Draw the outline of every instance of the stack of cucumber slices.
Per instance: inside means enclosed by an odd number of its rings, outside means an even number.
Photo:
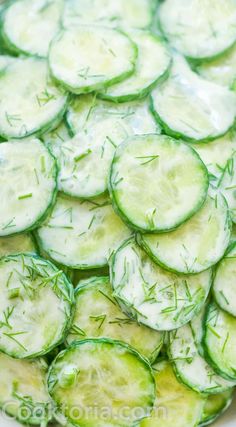
[[[102,427],[202,427],[215,421],[231,404],[236,383],[236,42],[236,0],[6,0],[0,3],[0,386],[0,419],[12,419],[29,426]]]

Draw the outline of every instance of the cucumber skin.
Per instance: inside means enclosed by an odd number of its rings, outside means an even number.
[[[138,55],[138,49],[136,45],[130,38],[126,33],[120,30],[115,30],[119,33],[125,35],[132,45],[134,54],[132,62],[132,68],[128,71],[124,72],[120,75],[104,82],[83,87],[79,87],[77,88],[70,85],[57,78],[54,74],[52,68],[50,61],[50,48],[49,51],[49,57],[48,62],[50,75],[52,76],[53,80],[73,94],[78,95],[86,94],[103,89],[120,82],[131,76],[135,71],[136,67],[136,63]],[[60,36],[61,33],[58,33],[57,37]],[[52,42],[51,45],[52,47]]]
[[[166,229],[162,230],[158,229],[152,230],[143,229],[137,225],[133,224],[123,211],[120,209],[119,205],[116,200],[115,192],[112,188],[111,179],[113,164],[116,160],[115,158],[116,154],[115,154],[112,162],[110,170],[110,174],[108,178],[108,189],[113,208],[115,212],[122,220],[127,226],[127,227],[136,232],[140,232],[144,234],[150,234],[163,233],[173,231],[186,222],[203,206],[205,200],[201,200],[194,210],[184,220],[173,227]],[[207,191],[209,184],[209,174],[204,164],[194,149],[194,154],[198,157],[202,164],[205,168],[205,173],[206,181],[205,186]],[[153,135],[159,136],[161,135],[155,134],[143,134],[142,137]],[[128,141],[126,140],[122,144],[126,143]],[[176,140],[177,143],[181,141]]]
[[[204,324],[203,331],[204,329],[203,339],[202,343],[204,351],[204,355],[205,359],[210,366],[212,366],[212,367],[217,374],[223,378],[230,381],[236,381],[236,373],[235,376],[231,376],[222,371],[212,358],[206,342],[207,334],[207,328],[206,323],[211,307],[211,303],[208,303],[210,304],[206,307]]]
[[[69,320],[65,323],[63,332],[61,338],[54,344],[47,348],[46,354],[44,350],[29,356],[24,357],[20,357],[14,356],[15,359],[24,360],[29,360],[40,357],[40,356],[44,356],[51,352],[53,350],[60,345],[64,343],[65,339],[68,334],[71,327],[75,310],[75,304],[74,289],[73,285],[69,280],[65,273],[63,273],[63,280],[67,287],[70,291],[70,298],[71,296],[70,305],[70,316]],[[27,254],[25,255],[28,256],[37,260],[42,260],[52,266],[55,272],[55,269],[59,270],[50,260],[46,260],[40,256],[36,254],[31,255]],[[1,348],[1,352],[2,352],[12,357],[12,356],[2,349]],[[18,255],[12,255],[8,256],[12,258],[13,258],[17,256]],[[0,261],[8,257],[6,256],[7,257],[2,257]]]
[[[54,169],[55,173],[53,177],[55,181],[55,185],[54,190],[52,194],[51,200],[48,207],[44,213],[36,219],[36,221],[29,227],[23,230],[17,231],[19,232],[15,232],[2,236],[0,234],[0,237],[15,236],[13,235],[21,234],[27,232],[33,231],[41,225],[53,208],[56,201],[57,193],[58,191],[57,184],[58,168],[56,160],[52,153],[50,152],[49,148],[45,146],[45,147],[52,157],[53,157],[54,161]],[[33,239],[36,246],[37,251],[39,251],[39,245],[37,240],[34,234],[33,235]],[[42,141],[40,141],[42,145],[44,145]]]
[[[222,134],[221,134],[214,136],[209,136],[205,138],[198,140],[200,139],[191,138],[180,132],[178,132],[173,129],[172,129],[163,121],[154,107],[154,101],[152,95],[150,97],[150,110],[154,117],[156,121],[161,127],[163,129],[163,133],[178,140],[182,140],[189,143],[200,143],[198,144],[210,142],[214,140],[222,137],[227,134],[230,130],[234,128],[235,124],[235,123],[228,129]]]
[[[138,92],[140,93],[131,93],[126,95],[116,96],[108,95],[105,93],[98,93],[98,98],[101,99],[111,101],[118,103],[122,103],[142,99],[149,95],[150,93],[158,84],[162,84],[162,83],[169,78],[172,63],[172,59],[170,58],[169,64],[167,68],[162,74],[146,87]],[[164,38],[158,36],[154,34],[151,34],[152,37],[158,41],[162,41],[165,42]]]

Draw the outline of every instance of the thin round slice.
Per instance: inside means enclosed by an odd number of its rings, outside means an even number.
[[[195,59],[203,59],[213,57],[218,55],[233,45],[236,40],[236,29],[235,25],[236,15],[236,0],[167,0],[161,4],[159,13],[161,26],[171,44],[185,56]]]
[[[193,274],[198,273],[211,267],[217,263],[223,256],[230,242],[231,230],[231,220],[227,204],[225,198],[218,194],[214,198],[208,197],[203,207],[192,218],[172,232],[159,234],[143,234],[138,236],[138,242],[153,259],[157,263],[171,271],[187,274]]]
[[[137,28],[146,28],[151,25],[156,4],[155,0],[107,0],[67,0],[65,3],[65,8],[63,16],[63,26],[70,28],[74,25],[76,26],[80,24],[103,25],[107,27],[117,27],[128,28],[132,27]]]
[[[191,320],[201,309],[206,299],[210,289],[212,272],[208,270],[197,275],[176,275],[164,270],[154,263],[151,260],[138,246],[132,238],[126,242],[117,250],[112,259],[111,272],[111,281],[114,291],[114,295],[124,311],[131,315],[138,321],[156,330],[170,330],[178,328]]]
[[[227,88],[207,81],[192,71],[186,61],[178,55],[175,55],[173,64],[169,78],[155,89],[152,94],[152,106],[155,117],[162,126],[167,134],[190,141],[201,141],[211,140],[225,134],[233,125],[236,113],[236,94]]]
[[[197,72],[203,77],[210,81],[230,87],[232,86],[236,78],[236,45],[235,45],[223,55],[210,61],[202,62],[197,68]]]
[[[133,347],[144,356],[148,358],[150,362],[154,362],[160,351],[163,344],[163,334],[139,324],[121,312],[121,310],[113,296],[112,292],[112,288],[108,277],[90,277],[89,279],[81,281],[75,291],[76,307],[74,319],[67,340],[69,344],[75,341],[82,340],[86,338],[97,338],[104,337],[123,341]]]
[[[219,374],[223,377],[230,380],[236,381],[236,348],[235,344],[236,338],[236,320],[235,318],[219,308],[215,303],[211,303],[208,310],[205,322],[205,330],[204,343],[206,354],[210,363]]]
[[[128,33],[133,41],[134,41],[138,48],[138,56],[136,69],[133,75],[124,81],[110,87],[100,93],[101,98],[111,100],[117,102],[124,102],[145,97],[157,83],[164,80],[167,78],[171,60],[170,55],[162,39],[146,31],[132,31]]]
[[[90,94],[74,98],[68,109],[66,117],[68,125],[72,133],[75,135],[81,131],[85,131],[88,133],[99,123],[105,122],[106,124],[107,119],[116,119],[116,128],[121,127],[126,133],[127,137],[136,134],[161,133],[160,127],[155,121],[153,115],[151,114],[147,100],[135,101],[124,103],[116,103],[107,101],[103,101]]]
[[[52,42],[49,53],[49,61],[50,69],[55,79],[61,83],[72,92],[79,94],[97,90],[118,82],[124,79],[133,73],[137,55],[137,49],[135,44],[125,35],[117,30],[99,27],[81,26],[77,26],[70,29],[65,29],[60,32]]]
[[[155,396],[155,384],[149,364],[131,347],[120,342],[106,339],[90,339],[78,342],[59,354],[53,363],[49,372],[48,382],[49,392],[54,400],[60,408],[67,420],[77,426],[92,426],[103,427],[104,425],[124,427],[139,421],[147,415],[153,407]]]
[[[41,141],[34,139],[29,140],[11,141],[5,142],[0,144],[0,179],[1,195],[2,201],[0,215],[0,236],[8,235],[35,228],[41,223],[55,199],[57,171],[56,163],[54,158]]]
[[[208,176],[206,168],[195,151],[185,144],[163,135],[144,135],[134,137],[129,139],[119,146],[113,159],[110,176],[110,192],[115,208],[122,218],[136,229],[147,232],[167,231],[175,228],[185,221],[200,209],[206,198],[208,187]]]
[[[105,120],[95,122],[88,131],[86,130],[79,133],[73,138],[65,141],[51,144],[51,149],[57,160],[59,166],[58,183],[59,190],[70,196],[75,197],[86,198],[95,197],[104,193],[107,189],[109,172],[113,157],[117,146],[127,138],[126,129],[120,125],[119,121],[113,116]]]
[[[62,271],[58,269],[50,262],[36,256],[22,255],[12,255],[5,257],[0,260],[0,292],[1,296],[0,301],[0,350],[16,358],[30,358],[45,354],[61,343],[70,325],[74,299],[73,292],[73,288]]]
[[[233,395],[233,389],[218,394],[208,396],[208,397],[205,404],[201,421],[198,427],[202,427],[208,425],[212,423],[221,415],[226,411],[231,404],[232,403]]]
[[[1,34],[8,49],[12,50],[14,53],[21,54],[37,55],[41,57],[47,57],[49,45],[51,41],[58,31],[60,27],[60,21],[63,8],[63,4],[62,0],[34,0],[33,2],[30,0],[21,0],[10,4],[4,13]]]
[[[26,360],[16,360],[0,352],[0,375],[1,379],[0,392],[0,406],[5,416],[8,416],[15,419],[24,424],[45,426],[50,420],[51,416],[49,411],[52,404],[51,399],[48,393],[46,381],[48,365],[43,359],[39,359],[30,361]]]
[[[201,309],[199,313],[191,320],[190,325],[194,339],[196,345],[200,356],[204,357],[204,349],[203,345],[204,329],[206,310],[209,304],[209,300],[207,300],[203,307]]]
[[[218,266],[214,279],[213,288],[213,292],[214,298],[219,306],[224,310],[230,314],[236,317],[236,300],[235,302],[236,289],[236,242],[234,242],[225,256],[221,261]]]
[[[175,370],[177,376],[182,382],[195,391],[209,395],[223,392],[233,387],[236,383],[224,379],[215,373],[213,369],[199,354],[190,325],[186,325],[173,332],[170,334],[169,353],[169,358],[173,361]]]
[[[144,419],[139,427],[193,427],[197,426],[200,420],[205,401],[204,397],[194,391],[190,390],[184,385],[177,381],[171,365],[168,361],[163,361],[154,365],[154,373],[157,389],[157,403],[150,418]]]
[[[21,138],[34,133],[38,132],[42,133],[59,123],[64,113],[67,103],[67,94],[60,88],[56,86],[48,77],[47,63],[44,59],[28,58],[16,58],[0,73],[0,97],[1,101],[0,108],[0,136],[7,138]]]
[[[34,240],[31,234],[18,234],[13,236],[1,237],[0,240],[0,257],[1,257],[18,253],[29,253],[33,254],[37,253],[36,245]]]
[[[109,199],[104,197],[88,200],[79,200],[58,196],[56,204],[50,215],[44,224],[36,232],[39,245],[51,258],[60,263],[69,267],[80,269],[85,269],[98,268],[107,265],[109,257],[118,246],[131,235],[130,230],[124,225],[120,219],[114,212]]]

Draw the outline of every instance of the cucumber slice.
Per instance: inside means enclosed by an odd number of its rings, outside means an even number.
[[[0,375],[1,379],[0,392],[0,406],[4,414],[16,419],[21,423],[25,424],[46,426],[51,418],[50,411],[49,411],[52,404],[51,399],[48,393],[46,383],[47,365],[44,359],[39,359],[30,361],[26,360],[16,360],[0,352]]]
[[[0,257],[2,257],[8,255],[19,253],[29,253],[33,254],[37,253],[35,242],[31,234],[19,234],[14,236],[2,237],[0,239]]]
[[[0,74],[0,96],[1,100],[0,109],[0,136],[7,138],[21,138],[37,132],[44,132],[59,123],[67,105],[67,95],[60,89],[51,82],[48,78],[47,64],[45,60],[33,58],[15,58]]]
[[[213,286],[213,295],[215,300],[220,307],[227,312],[232,315],[236,317],[236,303],[235,299],[236,289],[236,283],[235,279],[236,275],[236,242],[234,242],[225,256],[221,261],[218,266],[214,279]]]
[[[131,138],[117,148],[112,164],[110,176],[109,189],[115,208],[122,218],[136,229],[145,232],[167,231],[175,228],[188,219],[200,209],[206,198],[208,187],[208,174],[206,168],[195,151],[183,143],[163,135],[144,135]]]
[[[63,26],[71,28],[72,24],[76,26],[80,24],[103,25],[107,27],[124,27],[145,28],[149,27],[152,21],[154,9],[156,6],[156,0],[130,0],[128,1],[122,0],[68,0],[65,3],[65,8],[63,18]]]
[[[200,421],[202,412],[205,402],[205,398],[199,394],[189,389],[184,385],[178,382],[174,374],[171,364],[166,361],[157,363],[154,367],[155,377],[157,389],[157,404],[150,418],[143,420],[140,427],[196,427],[199,421]]]
[[[231,242],[235,242],[236,240],[236,225],[233,225],[231,235]]]
[[[42,57],[47,57],[50,42],[59,30],[61,16],[63,9],[63,0],[34,0],[33,2],[29,0],[21,0],[10,4],[4,12],[2,28],[2,36],[8,49],[18,54],[35,55]]]
[[[233,396],[233,390],[229,390],[222,393],[208,396],[208,397],[205,404],[201,421],[198,427],[202,427],[210,424],[213,422],[221,415],[226,411],[232,402]]]
[[[149,32],[145,31],[132,31],[128,33],[138,48],[138,57],[136,69],[134,74],[124,81],[110,87],[100,93],[100,97],[117,102],[124,102],[142,98],[148,94],[154,86],[167,78],[171,62],[171,58],[166,46],[161,38],[156,36]]]
[[[71,268],[84,269],[98,268],[107,265],[111,253],[125,240],[131,235],[130,231],[115,214],[107,197],[102,197],[91,200],[77,200],[59,196],[53,210],[43,226],[38,229],[36,233],[39,245],[52,259]]]
[[[77,134],[74,138],[52,145],[51,149],[57,160],[59,166],[58,185],[59,190],[72,197],[89,198],[98,196],[104,193],[107,189],[109,172],[114,154],[117,146],[127,138],[126,130],[114,116],[100,122],[95,122],[87,133],[87,129]]]
[[[151,363],[155,361],[160,351],[163,344],[163,334],[139,324],[122,313],[112,294],[112,290],[108,277],[94,277],[81,281],[75,291],[76,299],[76,307],[74,320],[67,339],[67,343],[71,344],[72,342],[82,340],[86,338],[99,338],[104,337],[123,341],[136,349],[139,353],[148,358]]]
[[[231,230],[231,220],[227,203],[224,197],[222,197],[220,193],[213,198],[208,196],[207,200],[201,210],[189,220],[174,231],[170,233],[138,235],[138,242],[153,259],[156,262],[168,270],[185,274],[194,274],[203,271],[216,264],[223,256],[230,242]]]
[[[128,137],[135,134],[161,133],[161,130],[159,126],[155,121],[153,115],[151,114],[147,100],[135,101],[129,102],[122,104],[118,104],[111,102],[99,100],[93,95],[85,95],[82,97],[75,97],[69,106],[66,118],[67,118],[67,122],[71,131],[74,135],[83,130],[87,132],[91,129],[98,123],[106,122],[107,119],[115,118],[117,123],[116,127],[123,127]]]
[[[29,140],[9,141],[0,144],[0,183],[2,200],[2,204],[0,214],[0,236],[4,236],[17,233],[37,227],[45,217],[54,200],[56,191],[56,185],[57,169],[55,160],[41,141],[34,139]]]
[[[128,312],[134,318],[138,321],[156,330],[170,330],[178,328],[191,320],[200,310],[205,302],[210,289],[212,278],[211,269],[197,275],[192,275],[186,276],[174,274],[162,269],[154,263],[151,260],[137,245],[133,239],[130,239],[117,250],[112,259],[111,272],[111,281],[114,291],[114,295],[124,311]]]
[[[68,281],[65,275],[52,264],[50,262],[36,256],[19,254],[5,257],[0,260],[1,286],[0,292],[1,296],[0,303],[0,350],[16,358],[30,358],[45,354],[58,345],[63,339],[70,325],[71,318],[74,299],[73,296],[73,287]]]
[[[232,157],[229,158],[223,170],[222,171],[221,175],[217,184],[217,188],[225,197],[227,201],[230,211],[233,222],[236,223],[236,152],[235,152]]]
[[[223,392],[234,386],[236,384],[231,381],[224,379],[215,373],[213,369],[199,354],[190,325],[186,325],[170,334],[169,353],[169,358],[173,361],[176,374],[179,379],[186,385],[197,392],[209,395]]]
[[[204,342],[205,351],[210,363],[219,374],[223,377],[230,380],[236,381],[236,348],[235,344],[236,336],[236,320],[235,318],[219,308],[215,303],[211,303],[208,309],[206,318]]]
[[[58,355],[50,368],[48,380],[49,392],[69,422],[76,426],[95,426],[99,427],[110,426],[125,427],[139,421],[147,415],[153,407],[155,396],[155,382],[149,365],[135,350],[121,342],[104,339],[89,339],[76,343]]]
[[[209,173],[209,177],[212,183],[212,185],[216,186],[218,181],[222,174],[222,172],[225,168],[228,161],[236,151],[236,133],[234,129],[232,130],[222,137],[206,143],[197,143],[191,145],[197,152],[202,160],[205,164],[207,168]]]
[[[100,90],[107,86],[111,85],[125,79],[134,72],[137,55],[137,47],[126,35],[116,30],[106,28],[85,26],[80,25],[70,29],[64,29],[55,37],[51,45],[49,53],[49,64],[51,72],[55,79],[61,83],[72,92],[78,94],[91,92],[95,90]]]
[[[236,15],[236,4],[235,0],[202,0],[167,0],[160,5],[159,13],[161,26],[171,44],[184,55],[191,58],[199,60],[217,56],[233,45],[236,40],[236,29],[235,25]]]
[[[234,45],[231,49],[227,51],[224,55],[209,61],[204,62],[197,67],[197,72],[203,77],[210,81],[226,86],[231,87],[236,79],[236,46]]]
[[[177,54],[175,56],[169,79],[152,92],[152,107],[157,120],[161,123],[166,133],[177,138],[182,138],[190,142],[214,139],[226,133],[232,126],[234,122],[236,111],[236,98],[235,94],[226,88],[211,82],[207,81],[192,71],[185,60]]]

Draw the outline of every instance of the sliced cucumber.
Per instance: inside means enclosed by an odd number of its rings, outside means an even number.
[[[210,363],[219,374],[223,377],[230,380],[236,381],[236,348],[235,344],[236,338],[236,320],[235,318],[219,308],[215,303],[211,303],[208,309],[205,326],[204,344],[206,353]]]
[[[199,354],[190,325],[186,325],[170,334],[169,353],[170,359],[173,361],[175,370],[177,376],[182,382],[195,391],[209,395],[223,392],[234,386],[235,382],[234,383],[223,378],[216,374],[211,366]]]
[[[63,339],[70,325],[74,298],[73,297],[73,288],[62,271],[58,270],[53,264],[39,257],[22,254],[5,257],[0,260],[1,287],[0,292],[0,350],[16,358],[31,358],[36,356],[45,354],[58,345]]]
[[[0,239],[0,257],[1,257],[12,254],[21,253],[30,253],[34,254],[37,253],[35,242],[31,234],[19,234],[14,236],[2,237]]]
[[[236,0],[167,0],[160,5],[160,24],[170,43],[183,54],[188,57],[199,60],[216,56],[220,54],[233,45],[236,40],[236,29],[235,25],[236,15]]]
[[[231,242],[235,242],[236,240],[236,225],[233,225],[232,231],[231,234]]]
[[[83,25],[68,29],[64,29],[55,37],[51,45],[49,53],[49,61],[50,69],[55,79],[61,83],[72,92],[78,94],[91,92],[95,90],[100,90],[105,87],[123,80],[134,72],[137,55],[137,47],[126,35],[116,30],[100,27],[81,26]]]
[[[230,157],[226,163],[226,164],[221,173],[221,175],[218,182],[216,186],[219,191],[224,195],[227,201],[230,211],[233,222],[236,223],[236,152],[235,152],[232,157]]]
[[[58,355],[50,368],[48,380],[49,392],[69,422],[75,425],[104,427],[104,425],[109,426],[125,427],[139,421],[147,415],[153,407],[155,396],[155,382],[149,364],[131,347],[120,342],[106,339],[89,339],[76,343]]]
[[[210,81],[230,87],[232,86],[236,78],[236,46],[234,45],[231,49],[227,51],[224,55],[209,61],[204,62],[200,64],[197,68],[197,72],[203,77]]]
[[[37,227],[45,217],[55,198],[56,186],[57,169],[55,160],[41,141],[34,139],[29,140],[11,141],[0,143],[0,182],[2,201],[0,216],[0,236],[4,236],[17,233],[25,230]]]
[[[72,327],[67,338],[69,344],[75,341],[82,340],[86,338],[97,338],[104,337],[123,341],[135,348],[141,354],[146,357],[152,362],[154,362],[160,351],[163,344],[163,334],[139,324],[122,313],[112,294],[112,290],[108,277],[94,277],[81,281],[76,289],[76,309]]]
[[[122,218],[136,229],[141,231],[150,232],[167,231],[175,228],[188,219],[200,209],[206,198],[208,187],[208,174],[206,168],[195,151],[183,143],[163,135],[144,135],[131,138],[118,147],[114,156],[111,169],[109,188],[113,203],[115,208]]]
[[[127,1],[123,0],[67,0],[65,3],[65,7],[63,21],[64,26],[71,28],[72,25],[86,24],[97,25],[104,25],[110,27],[127,27],[144,28],[149,27],[152,21],[154,8],[155,8],[156,4],[155,0],[131,0]]]
[[[169,78],[152,93],[152,107],[157,120],[161,123],[167,134],[190,141],[212,140],[226,133],[232,126],[234,122],[236,111],[236,98],[235,94],[226,88],[207,81],[192,71],[185,60],[178,55],[175,55],[173,64]]]
[[[185,223],[170,233],[154,234],[139,234],[138,238],[138,242],[153,259],[156,262],[168,270],[185,274],[193,274],[198,273],[211,267],[217,263],[223,256],[229,244],[231,235],[231,221],[227,203],[224,197],[219,194],[212,198],[208,196],[204,205],[198,213]]]
[[[115,117],[108,117],[106,120],[98,121],[87,130],[81,132],[71,139],[51,145],[51,150],[56,157],[59,165],[58,186],[59,190],[70,196],[75,197],[86,198],[95,197],[102,194],[107,190],[108,184],[108,176],[113,157],[117,146],[127,138],[126,130]]]
[[[200,143],[192,144],[192,146],[197,152],[206,166],[208,170],[210,179],[213,185],[217,185],[218,180],[221,176],[224,169],[228,161],[236,151],[236,133],[234,129],[232,130],[222,137],[206,143]]]
[[[1,100],[0,109],[0,136],[7,138],[21,138],[37,132],[41,133],[49,129],[59,123],[67,105],[67,95],[61,89],[54,85],[48,77],[47,64],[45,60],[33,58],[15,58],[0,74],[0,96]]]
[[[236,317],[236,303],[235,299],[236,291],[236,279],[235,281],[236,273],[236,242],[234,242],[225,256],[221,261],[218,266],[214,279],[213,286],[213,292],[214,298],[219,306],[224,310],[230,314]]]
[[[138,321],[156,330],[170,330],[178,328],[191,320],[201,309],[206,299],[210,289],[212,275],[210,269],[197,275],[192,275],[186,276],[174,274],[162,269],[150,260],[146,254],[137,245],[133,239],[130,239],[121,246],[114,255],[112,259],[111,272],[111,281],[114,291],[114,295],[124,311],[128,312],[134,318]]]
[[[88,269],[101,267],[107,265],[110,256],[114,249],[118,247],[124,240],[131,235],[130,231],[122,222],[112,209],[110,201],[106,197],[102,197],[90,200],[77,200],[59,196],[53,210],[43,226],[38,229],[36,233],[40,247],[53,259],[58,262],[69,267],[80,269]]]
[[[210,424],[216,420],[220,415],[226,411],[232,402],[233,396],[233,390],[229,390],[222,393],[208,396],[208,397],[204,406],[204,408],[202,418],[199,426],[202,427]]]
[[[106,124],[107,119],[116,119],[116,127],[122,127],[128,136],[136,134],[161,133],[160,127],[155,121],[149,109],[147,100],[127,102],[127,103],[118,104],[111,102],[99,100],[93,95],[83,95],[85,96],[75,97],[69,106],[66,118],[71,131],[74,135],[81,131],[89,132],[97,123],[101,123],[104,121]]]
[[[4,414],[10,416],[20,422],[25,424],[46,426],[50,419],[51,418],[50,411],[52,404],[51,399],[48,393],[46,383],[47,365],[43,358],[31,361],[14,359],[0,352],[0,375],[1,379],[0,392],[0,406]]]
[[[133,31],[128,33],[133,41],[134,41],[138,48],[138,57],[136,69],[134,74],[124,81],[112,86],[108,88],[100,94],[100,97],[117,102],[124,102],[145,97],[155,85],[167,78],[169,69],[170,68],[171,58],[169,53],[162,39],[146,31]]]
[[[157,389],[157,404],[150,418],[143,420],[140,427],[195,427],[200,420],[205,401],[204,397],[194,391],[190,390],[184,385],[178,382],[174,374],[171,364],[166,361],[157,363],[154,367],[155,377]]]
[[[2,36],[7,47],[15,53],[23,54],[36,55],[43,57],[47,57],[49,45],[51,41],[60,28],[60,21],[63,8],[63,0],[34,0],[33,2],[29,0],[21,0],[10,4],[4,12],[2,28]]]

